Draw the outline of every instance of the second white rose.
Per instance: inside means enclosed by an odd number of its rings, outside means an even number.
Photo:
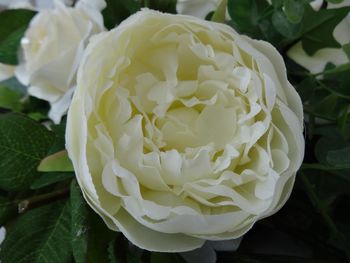
[[[22,63],[16,68],[16,76],[23,84],[29,86],[28,90],[29,94],[49,102],[51,106],[49,116],[55,123],[59,123],[63,115],[67,112],[75,86],[76,80],[76,72],[84,50],[91,36],[104,30],[102,16],[99,11],[85,1],[80,2],[73,8],[65,6],[62,2],[56,1],[54,9],[41,10],[33,19],[21,42],[22,50]]]

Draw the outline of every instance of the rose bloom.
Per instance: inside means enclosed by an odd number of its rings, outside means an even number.
[[[113,30],[93,37],[87,48],[79,69],[77,86],[68,115],[66,135],[67,149],[74,166],[78,182],[88,203],[104,220],[110,229],[122,232],[132,243],[147,250],[169,252],[191,250],[202,246],[206,240],[226,240],[240,237],[251,228],[256,221],[274,213],[287,201],[292,189],[296,172],[302,163],[304,149],[302,104],[298,95],[287,79],[285,66],[280,55],[270,44],[242,36],[226,25],[209,22],[190,16],[163,14],[155,11],[143,10],[130,17]]]
[[[91,35],[103,31],[103,22],[101,14],[86,0],[78,3],[74,8],[66,7],[62,2],[56,1],[56,6],[52,9],[40,10],[37,15],[33,18],[21,42],[23,53],[23,62],[16,68],[16,76],[23,84],[29,86],[28,92],[31,95],[47,101],[52,105],[48,116],[56,123],[60,122],[61,117],[67,112],[76,83],[76,72],[84,50]]]

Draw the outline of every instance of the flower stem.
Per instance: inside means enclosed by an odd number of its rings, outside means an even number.
[[[40,195],[34,196],[23,200],[15,201],[16,205],[17,203],[18,213],[23,213],[29,209],[35,207],[41,203],[45,203],[48,201],[52,201],[60,199],[64,197],[68,196],[69,190],[69,188],[63,188],[65,189],[60,189],[56,191]]]

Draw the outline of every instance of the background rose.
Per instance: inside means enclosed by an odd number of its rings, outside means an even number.
[[[54,122],[58,123],[67,110],[69,106],[72,94],[75,86],[76,72],[83,52],[90,36],[103,30],[103,23],[101,14],[87,1],[81,1],[74,8],[66,7],[60,2],[56,0],[54,9],[42,10],[34,17],[21,43],[23,51],[23,63],[16,68],[16,77],[24,84],[29,86],[28,91],[31,95],[50,102],[51,106],[49,116]]]
[[[303,158],[304,145],[302,133],[302,109],[300,98],[287,80],[283,60],[275,49],[267,43],[243,37],[227,26],[208,22],[192,17],[171,15],[145,10],[129,18],[114,30],[95,36],[87,48],[78,73],[78,85],[68,115],[66,136],[68,152],[73,163],[78,180],[87,201],[96,212],[100,214],[111,229],[122,231],[130,241],[142,248],[158,251],[186,251],[202,246],[205,240],[220,240],[236,238],[242,235],[259,219],[273,213],[283,205],[291,191],[296,171],[299,167]]]
[[[327,63],[331,63],[335,65],[340,65],[349,62],[349,59],[343,49],[346,45],[350,43],[350,14],[348,14],[335,28],[333,32],[334,37],[338,43],[343,46],[340,48],[325,48],[318,50],[315,54],[311,56],[306,53],[303,48],[301,42],[299,42],[290,49],[287,54],[291,58],[296,62],[313,73],[319,73],[323,71]],[[336,4],[328,3],[327,8],[338,8],[344,6],[350,6],[350,0],[345,0],[340,4]],[[315,10],[319,9],[324,2],[317,0],[317,5],[312,5]]]

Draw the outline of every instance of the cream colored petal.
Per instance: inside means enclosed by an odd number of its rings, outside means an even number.
[[[262,64],[262,65],[266,66],[271,63],[273,64],[274,69],[273,69],[276,73],[278,77],[278,81],[275,83],[280,83],[281,87],[283,87],[284,91],[287,97],[284,101],[283,97],[284,96],[280,97],[283,101],[287,102],[288,105],[296,115],[298,118],[301,127],[303,124],[303,109],[301,100],[298,94],[292,85],[287,80],[286,68],[284,64],[283,59],[276,49],[270,44],[266,42],[254,40],[250,42],[259,50],[265,54],[269,61],[266,65]],[[269,77],[273,78],[270,74],[266,73]],[[280,95],[277,89],[277,95]]]
[[[168,234],[154,231],[140,224],[131,217],[124,210],[120,210],[115,216],[116,220],[114,221],[119,227],[129,240],[134,244],[141,248],[149,251],[170,252],[178,252],[189,251],[200,247],[204,244],[205,240],[200,239],[191,237],[183,234]]]
[[[59,123],[60,123],[62,116],[66,114],[70,105],[71,100],[73,92],[75,87],[72,88],[65,92],[65,94],[58,100],[52,103],[51,104],[51,108],[48,115],[50,119],[52,119],[54,123],[58,124]]]

